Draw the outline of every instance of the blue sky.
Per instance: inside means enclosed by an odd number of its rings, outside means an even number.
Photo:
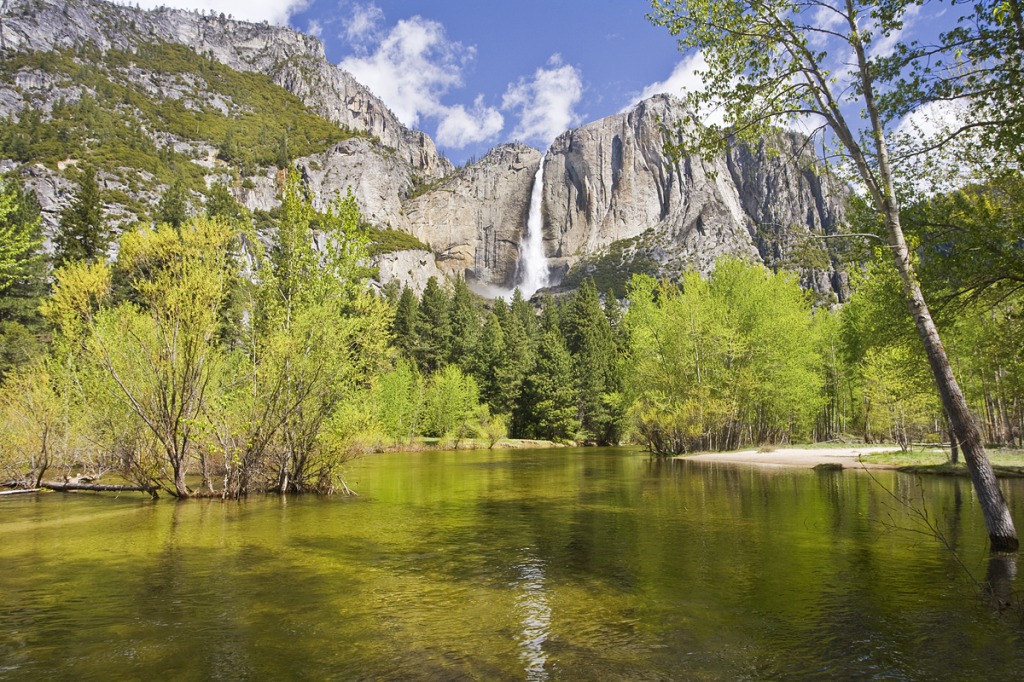
[[[144,7],[167,6],[229,14],[239,19],[286,25],[322,39],[328,59],[349,71],[379,96],[406,125],[426,131],[456,165],[481,156],[498,143],[518,140],[543,150],[562,131],[624,110],[642,98],[660,92],[678,93],[701,85],[693,70],[700,65],[699,58],[681,55],[668,32],[647,22],[648,0],[419,0],[134,0]],[[910,6],[905,33],[878,41],[872,51],[889,52],[897,37],[934,34],[954,24],[946,2]],[[949,112],[938,112],[935,124],[924,122],[924,128],[938,127]],[[808,130],[815,126],[802,124],[795,127]]]
[[[680,59],[673,38],[647,21],[645,0],[521,0],[501,3],[460,0],[425,2],[387,0],[371,3],[354,0],[318,1],[291,17],[294,26],[320,34],[331,60],[343,66],[382,97],[404,122],[426,130],[455,162],[480,154],[495,143],[517,139],[542,148],[564,129],[620,111],[634,101],[650,84],[667,79]]]
[[[651,88],[669,79],[681,59],[671,35],[647,22],[648,0],[517,0],[509,3],[484,0],[311,0],[153,0],[148,4],[224,12],[242,20],[265,20],[315,35],[323,41],[328,59],[350,71],[386,102],[405,124],[426,131],[455,164],[478,157],[498,143],[515,140],[543,149],[564,129],[619,112],[653,90],[679,90],[680,71],[673,83]]]

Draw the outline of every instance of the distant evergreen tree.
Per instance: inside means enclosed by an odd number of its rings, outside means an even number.
[[[404,287],[398,300],[392,327],[392,343],[406,358],[413,359],[418,345],[418,331],[420,326],[419,319],[419,303],[415,294],[409,287]]]
[[[419,346],[417,350],[417,360],[420,367],[427,373],[433,373],[445,365],[447,359],[451,354],[451,329],[448,310],[449,306],[448,298],[435,277],[430,277],[422,295],[417,327]]]
[[[618,342],[621,338],[621,331],[623,316],[623,309],[615,295],[614,290],[610,289],[605,296],[604,312],[614,336]]]
[[[479,338],[481,325],[479,312],[470,290],[464,278],[458,277],[455,281],[449,309],[449,317],[451,329],[451,351],[448,359],[449,363],[457,364],[468,372],[472,372],[472,362],[474,358],[475,348]]]
[[[105,223],[102,212],[102,205],[94,167],[89,166],[83,169],[80,176],[79,189],[72,203],[62,211],[60,219],[60,228],[55,240],[55,266],[59,267],[67,263],[77,261],[97,262],[105,259],[111,240],[110,230]]]
[[[27,190],[18,178],[5,178],[0,181],[0,379],[12,368],[27,361],[42,349],[41,337],[45,332],[45,325],[39,310],[39,304],[46,294],[48,269],[42,250],[43,239],[41,230],[40,207],[34,193]]]
[[[522,403],[524,412],[523,420],[526,425],[524,436],[554,440],[572,440],[580,429],[576,394],[573,375],[573,361],[558,330],[552,329],[543,333],[540,344],[537,349],[535,369],[525,378]]]
[[[177,179],[165,190],[158,203],[155,217],[157,223],[165,223],[178,230],[188,220],[190,211],[189,191],[181,179]]]
[[[541,330],[536,310],[530,302],[523,298],[521,292],[518,288],[514,291],[510,307],[512,312],[519,320],[525,333],[530,340],[532,346],[536,346],[540,342]]]
[[[251,213],[239,203],[226,184],[217,182],[211,185],[207,194],[205,207],[207,216],[214,219],[219,218],[241,225],[248,225],[252,219]]]
[[[391,279],[382,286],[381,291],[381,297],[393,306],[397,306],[400,297],[403,289],[402,284],[396,279]]]
[[[283,169],[289,168],[291,164],[291,155],[287,133],[283,133],[279,139],[276,152],[275,161],[278,168]]]
[[[500,318],[504,334],[505,350],[497,368],[500,391],[496,404],[491,406],[497,414],[509,414],[513,416],[509,434],[513,437],[521,437],[525,430],[525,411],[522,402],[523,385],[527,377],[533,372],[534,358],[534,342],[528,335],[520,317],[513,308],[508,308],[506,314]]]
[[[617,442],[619,435],[618,431],[622,415],[614,404],[612,394],[618,391],[616,371],[616,345],[610,324],[601,306],[593,279],[588,279],[574,294],[562,312],[562,326],[567,348],[574,358],[573,368],[581,426],[587,437],[600,444],[611,444]]]
[[[497,414],[501,413],[499,407],[502,403],[502,391],[500,373],[499,369],[506,354],[506,349],[503,329],[497,316],[494,312],[489,312],[487,316],[477,345],[473,363],[474,375],[480,389],[481,399],[489,405],[492,413]]]
[[[545,294],[542,300],[542,308],[540,320],[540,324],[542,331],[560,330],[561,326],[561,312],[560,304],[553,299],[549,294]]]

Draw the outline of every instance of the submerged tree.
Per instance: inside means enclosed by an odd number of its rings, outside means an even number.
[[[131,278],[137,302],[109,303],[111,273],[105,264],[74,263],[58,272],[54,297],[47,303],[47,312],[68,338],[77,338],[87,359],[103,370],[111,391],[145,424],[159,443],[171,472],[171,493],[182,498],[191,494],[184,478],[199,434],[199,421],[207,402],[207,391],[222,359],[216,341],[219,313],[231,274],[228,266],[226,243],[233,236],[223,224],[200,219],[179,232],[165,224],[154,230],[127,233],[122,240],[117,267],[138,274]]]
[[[803,0],[652,0],[652,20],[678,37],[680,50],[700,50],[707,64],[700,72],[705,87],[685,96],[696,114],[683,132],[686,143],[674,146],[677,153],[688,147],[705,152],[722,150],[730,138],[750,140],[763,137],[773,126],[803,116],[814,117],[833,136],[838,150],[853,168],[880,221],[943,404],[964,454],[984,513],[992,549],[1015,551],[1019,545],[1014,524],[981,440],[981,435],[954,374],[917,278],[902,227],[896,171],[887,138],[891,123],[909,102],[920,104],[964,93],[960,88],[931,87],[942,83],[957,84],[956,61],[963,52],[963,40],[945,39],[936,48],[903,43],[898,38],[909,12],[921,5],[900,0],[842,0],[834,4]],[[713,107],[724,112],[726,126],[706,123],[698,117]],[[863,131],[846,117],[849,106],[859,106],[868,125]],[[1008,74],[1019,74],[1016,46],[1007,56]],[[975,83],[998,89],[1002,83],[982,76]],[[880,49],[883,40],[894,42],[894,49]],[[836,72],[837,65],[850,64],[849,72]],[[839,60],[825,48],[836,45]],[[1008,22],[1014,13],[1004,12]]]

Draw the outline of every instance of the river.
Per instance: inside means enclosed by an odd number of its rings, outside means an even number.
[[[1024,624],[1016,608],[998,611],[976,586],[989,572],[983,523],[968,481],[917,478],[893,473],[823,473],[652,460],[645,454],[621,448],[390,454],[366,457],[350,465],[347,480],[359,498],[261,497],[239,502],[150,500],[141,495],[48,494],[0,497],[0,680],[327,680],[451,680],[1024,679]],[[1024,485],[1004,483],[1019,525],[1024,525]],[[926,533],[915,510],[924,510],[957,555]],[[999,589],[1020,589],[1014,577]]]

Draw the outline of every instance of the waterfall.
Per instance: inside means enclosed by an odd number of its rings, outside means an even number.
[[[543,196],[544,157],[543,157],[534,179],[526,230],[520,255],[518,286],[524,298],[529,299],[540,289],[547,286],[549,271],[543,243],[544,234],[543,209],[542,211]]]

